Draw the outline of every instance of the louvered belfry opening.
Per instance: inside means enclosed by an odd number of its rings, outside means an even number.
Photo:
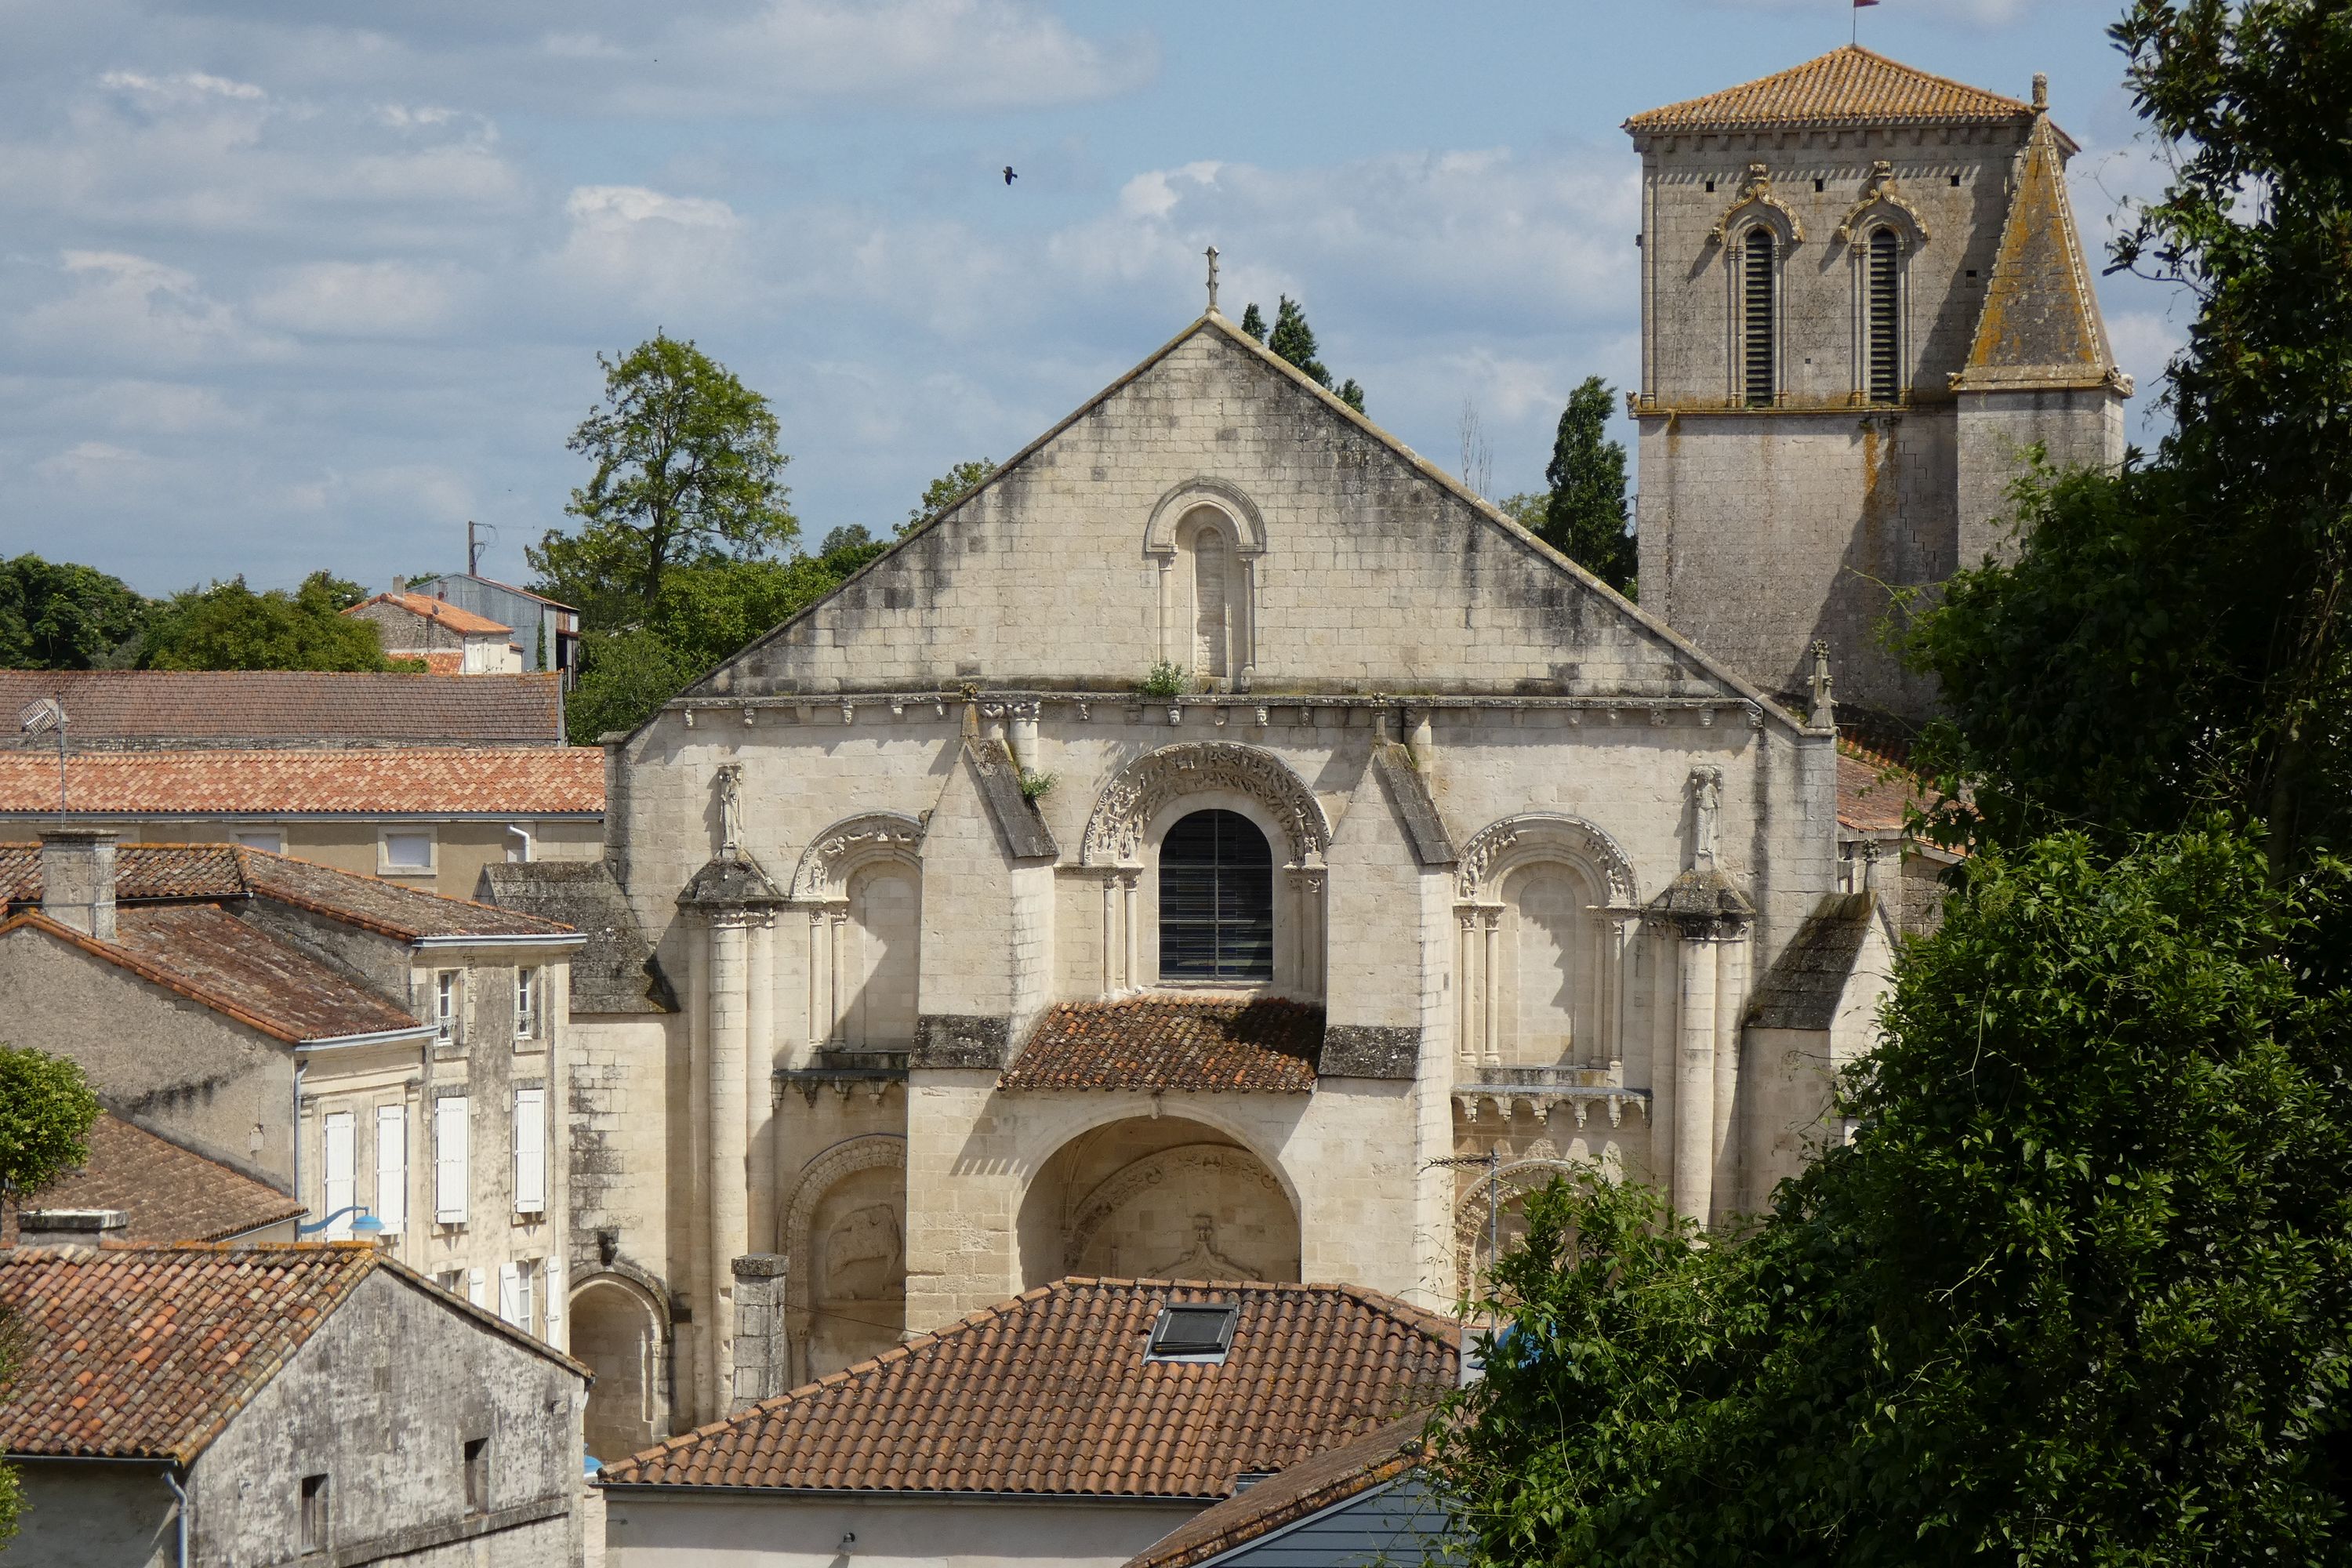
[[[1745,242],[1743,290],[1744,385],[1745,402],[1751,406],[1769,406],[1776,400],[1774,297],[1775,237],[1767,227],[1750,228]]]
[[[1161,844],[1160,869],[1160,974],[1170,980],[1265,981],[1273,978],[1273,862],[1266,838],[1247,818],[1228,810],[1213,809],[1191,814],[1171,827]]]
[[[1899,403],[1902,390],[1899,321],[1899,238],[1891,228],[1880,227],[1872,232],[1869,244],[1867,284],[1868,388],[1871,402],[1882,404]]]

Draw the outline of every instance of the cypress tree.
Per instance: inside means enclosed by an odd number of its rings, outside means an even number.
[[[1634,593],[1638,560],[1634,538],[1627,531],[1625,447],[1607,436],[1607,423],[1616,395],[1599,376],[1590,376],[1575,389],[1559,422],[1553,455],[1545,471],[1550,492],[1538,535],[1630,598]]]
[[[1247,304],[1240,324],[1241,330],[1262,344],[1267,340],[1267,328],[1259,307],[1255,301]]]

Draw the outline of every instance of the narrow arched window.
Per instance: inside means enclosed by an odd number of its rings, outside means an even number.
[[[1195,631],[1193,668],[1196,675],[1221,679],[1228,675],[1230,637],[1228,546],[1223,531],[1213,526],[1202,526],[1195,535],[1193,547]]]
[[[1902,389],[1899,293],[1900,240],[1893,228],[1880,226],[1870,235],[1867,263],[1867,314],[1868,395],[1873,403],[1890,404],[1899,402]]]
[[[1759,226],[1749,230],[1745,240],[1742,298],[1744,400],[1750,406],[1769,406],[1776,399],[1775,336],[1775,281],[1776,239],[1770,229]]]
[[[1273,978],[1273,862],[1266,838],[1246,817],[1232,811],[1214,809],[1192,813],[1173,825],[1161,842],[1160,863],[1160,977],[1169,980],[1264,981]]]

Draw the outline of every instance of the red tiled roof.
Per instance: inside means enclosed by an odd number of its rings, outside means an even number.
[[[389,816],[467,814],[545,816],[602,813],[604,802],[604,756],[597,747],[494,748],[218,749],[110,751],[68,755],[65,784],[72,816],[329,815]],[[54,816],[58,809],[59,767],[55,754],[0,751],[0,813]]]
[[[2031,104],[1914,68],[1859,46],[1846,46],[1784,71],[1710,94],[1635,114],[1622,123],[1627,132],[1764,128],[1803,125],[2022,123],[2032,119]]]
[[[1332,1285],[1235,1284],[1068,1279],[1030,1292],[604,1469],[605,1484],[1172,1498],[1222,1498],[1238,1472],[1278,1470],[1432,1402],[1455,1384],[1461,1334],[1454,1323],[1364,1289]],[[1229,1353],[1222,1364],[1145,1360],[1149,1338],[1161,1308],[1171,1302],[1235,1301],[1240,1310]]]
[[[0,671],[0,712],[13,714],[39,697],[57,697],[67,710],[69,742],[78,745],[132,746],[174,742],[194,744],[563,744],[560,676],[553,673],[474,675],[271,671]],[[0,742],[54,751],[54,736],[21,741],[11,725]]]
[[[399,592],[381,594],[347,608],[342,614],[354,615],[373,605],[389,605],[438,625],[460,637],[509,636],[514,629],[490,618],[424,594]]]
[[[0,1256],[0,1305],[12,1312],[19,1336],[14,1380],[0,1394],[0,1450],[14,1454],[193,1459],[379,1262],[373,1244],[352,1243],[245,1248],[203,1247],[103,1249],[16,1248]]]
[[[1899,831],[1906,824],[1906,805],[1916,805],[1925,809],[1932,800],[1918,780],[1893,762],[1843,739],[1838,742],[1837,769],[1838,817],[1841,826],[1856,832],[1881,833]]]
[[[1325,1021],[1323,1008],[1288,1001],[1200,1001],[1144,997],[1114,1002],[1059,1005],[1047,1012],[1000,1082],[1007,1089],[1102,1089],[1301,1093],[1313,1089]]]
[[[89,1131],[85,1163],[29,1194],[12,1194],[0,1200],[0,1248],[16,1245],[19,1208],[120,1210],[126,1215],[126,1227],[107,1238],[139,1245],[222,1241],[301,1215],[306,1206],[282,1193],[110,1113],[101,1112]]]
[[[1125,1568],[1189,1568],[1364,1492],[1418,1467],[1423,1460],[1422,1439],[1427,1418],[1418,1415],[1388,1425],[1357,1441],[1306,1459],[1202,1511],[1129,1561]],[[1418,1552],[1405,1561],[1418,1561]]]
[[[405,942],[432,937],[573,936],[569,926],[483,903],[425,892],[282,855],[236,846],[123,845],[117,850],[116,884],[118,900],[168,898],[216,900],[252,896],[267,898]],[[0,904],[36,905],[43,890],[37,844],[0,844]]]

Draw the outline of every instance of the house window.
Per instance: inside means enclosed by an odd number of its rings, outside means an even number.
[[[380,873],[391,875],[429,875],[434,869],[435,837],[429,830],[390,830],[380,837]]]
[[[407,1190],[406,1106],[387,1104],[377,1109],[375,1215],[385,1235],[399,1235],[404,1230]]]
[[[1892,404],[1899,401],[1902,393],[1900,314],[1900,241],[1894,229],[1881,226],[1870,235],[1867,261],[1867,320],[1868,395],[1873,403]]]
[[[487,1513],[489,1508],[489,1442],[488,1436],[464,1440],[462,1447],[462,1468],[466,1511],[469,1514]]]
[[[435,1283],[453,1296],[463,1298],[465,1293],[466,1279],[465,1271],[461,1269],[451,1269],[434,1274]]]
[[[322,1120],[322,1184],[321,1196],[322,1216],[330,1220],[322,1236],[329,1240],[348,1239],[352,1233],[350,1209],[355,1202],[354,1139],[354,1117],[350,1111],[328,1113]]]
[[[1238,1306],[1228,1301],[1164,1306],[1154,1326],[1147,1352],[1147,1359],[1222,1363],[1230,1350],[1237,1321]]]
[[[322,1473],[302,1477],[299,1485],[299,1543],[300,1552],[306,1554],[325,1552],[330,1546],[329,1477]]]
[[[514,1201],[517,1215],[540,1216],[546,1209],[546,1138],[545,1091],[543,1088],[525,1088],[515,1090],[513,1135],[515,1176]]]
[[[1164,980],[1270,981],[1273,972],[1272,856],[1265,837],[1246,817],[1227,810],[1205,810],[1185,816],[1169,830],[1160,847],[1160,973]]]
[[[284,838],[281,831],[275,829],[237,830],[234,836],[235,842],[244,847],[273,853],[283,853]]]
[[[1744,402],[1750,406],[1769,406],[1774,403],[1777,387],[1775,343],[1775,279],[1777,241],[1771,230],[1759,225],[1748,230],[1744,245],[1742,278],[1742,381]]]
[[[1193,669],[1197,675],[1218,679],[1229,674],[1228,546],[1222,531],[1213,527],[1204,527],[1195,535],[1193,551],[1194,644]]]
[[[522,966],[516,971],[515,1035],[518,1041],[536,1040],[539,1033],[539,969]]]
[[[468,1103],[467,1096],[446,1096],[436,1101],[436,1220],[443,1224],[462,1225],[467,1221],[469,1173],[469,1133]]]
[[[533,1331],[535,1264],[531,1259],[500,1264],[499,1313],[504,1321],[526,1332]]]
[[[460,971],[440,971],[435,976],[435,1019],[436,1044],[456,1045],[459,1040],[460,990]]]

